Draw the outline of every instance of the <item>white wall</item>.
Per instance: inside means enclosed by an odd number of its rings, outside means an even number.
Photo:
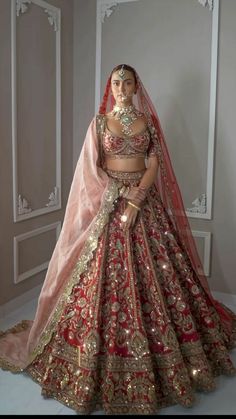
[[[90,122],[94,114],[94,107],[95,93],[94,89],[95,83],[95,71],[96,31],[96,0],[74,0],[74,10],[73,14],[74,18],[74,69],[73,88],[74,92],[73,99],[74,103],[73,118],[73,140],[74,146],[73,161],[74,169],[76,164],[83,140]]]

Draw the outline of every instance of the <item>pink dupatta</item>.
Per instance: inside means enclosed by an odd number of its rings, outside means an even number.
[[[80,274],[84,271],[96,248],[98,239],[108,219],[109,214],[112,210],[114,201],[118,196],[118,185],[114,180],[110,179],[104,170],[99,165],[99,145],[97,132],[99,128],[99,119],[94,117],[88,129],[82,149],[76,167],[67,203],[63,225],[51,258],[41,292],[39,297],[37,309],[34,321],[24,321],[7,331],[0,334],[0,366],[16,372],[25,369],[34,358],[41,352],[50,339],[58,321],[61,313],[74,284],[78,282]]]

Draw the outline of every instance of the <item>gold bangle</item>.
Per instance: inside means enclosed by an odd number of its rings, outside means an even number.
[[[135,204],[130,201],[128,201],[128,203],[129,205],[134,207],[135,208],[140,211],[140,207],[136,206]]]

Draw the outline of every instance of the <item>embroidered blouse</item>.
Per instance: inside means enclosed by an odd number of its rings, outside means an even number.
[[[113,159],[130,158],[140,156],[144,158],[148,158],[150,156],[158,156],[158,148],[156,144],[153,140],[153,136],[148,126],[144,131],[138,134],[132,136],[126,137],[122,137],[111,132],[106,125],[106,117],[102,114],[98,114],[96,117],[96,121],[97,133],[99,137],[100,163],[99,163],[103,168],[104,161],[104,157],[108,156]]]
[[[138,157],[142,157],[146,158],[152,155],[157,155],[157,151],[155,146],[151,138],[150,132],[147,127],[142,133],[131,136],[123,137],[114,134],[106,127],[103,134],[102,141],[102,146],[104,155],[110,158],[114,159],[129,158]]]

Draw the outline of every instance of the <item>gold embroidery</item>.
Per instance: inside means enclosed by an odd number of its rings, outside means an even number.
[[[144,337],[143,333],[139,332],[140,331],[135,331],[133,335],[131,336],[131,340],[130,344],[131,352],[134,356],[137,356],[142,357],[149,353],[148,343],[146,338]]]
[[[110,212],[114,209],[114,203],[119,195],[119,189],[116,181],[110,179],[103,206],[98,213],[94,222],[90,230],[88,238],[84,246],[83,250],[69,281],[52,316],[49,323],[42,334],[39,343],[30,355],[30,362],[32,362],[35,357],[42,352],[45,346],[50,340],[52,335],[56,328],[59,319],[62,313],[63,308],[67,302],[73,287],[79,280],[80,275],[86,270],[88,263],[93,258],[93,253],[97,246],[98,240],[102,232],[105,225],[108,221]]]
[[[128,236],[119,226],[120,216],[123,212],[126,204],[125,198],[119,197],[110,218],[102,232],[93,258],[81,278],[72,289],[57,328],[57,335],[53,335],[43,351],[28,368],[28,373],[40,383],[46,396],[53,397],[77,411],[83,413],[90,413],[97,408],[103,409],[105,413],[152,414],[162,407],[178,403],[184,406],[192,406],[195,390],[212,391],[215,386],[215,376],[221,373],[233,374],[235,371],[228,354],[231,338],[222,329],[219,318],[213,306],[209,305],[204,292],[196,281],[184,251],[179,245],[166,213],[162,209],[156,188],[151,188],[133,229]],[[83,320],[81,313],[83,309],[87,309],[87,317]],[[128,251],[132,257],[127,265]],[[138,182],[138,180],[126,179],[127,182]],[[73,339],[67,337],[71,332]],[[85,298],[86,306],[82,305]]]

